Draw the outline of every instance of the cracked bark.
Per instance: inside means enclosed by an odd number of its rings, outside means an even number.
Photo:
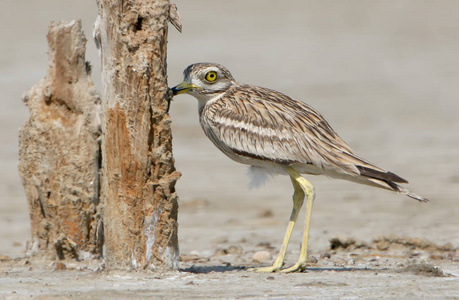
[[[28,254],[39,252],[63,259],[64,257],[79,258],[91,256],[99,257],[102,253],[103,236],[101,232],[101,216],[99,210],[99,187],[100,145],[98,141],[100,134],[100,98],[90,77],[90,66],[85,60],[85,40],[80,21],[66,22],[54,22],[50,24],[48,36],[49,50],[49,67],[46,77],[28,91],[22,98],[30,110],[30,117],[20,131],[19,138],[19,172],[24,185],[29,206],[32,237],[28,244]]]
[[[140,0],[98,0],[99,15],[95,28],[96,43],[100,45],[102,64],[102,132],[104,133],[102,141],[102,174],[101,197],[104,204],[105,259],[107,268],[138,268],[149,269],[176,268],[178,256],[177,225],[178,199],[175,190],[175,184],[180,175],[174,168],[172,152],[172,141],[169,116],[167,112],[169,98],[166,71],[166,52],[169,9],[169,1],[161,0],[152,1]]]

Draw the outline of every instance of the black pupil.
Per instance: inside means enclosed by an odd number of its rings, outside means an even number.
[[[214,73],[210,73],[209,76],[210,79],[214,79],[215,78],[215,74]]]

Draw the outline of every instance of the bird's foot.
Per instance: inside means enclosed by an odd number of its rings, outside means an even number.
[[[299,261],[294,265],[290,267],[285,269],[281,269],[282,265],[275,264],[271,266],[267,267],[251,268],[247,270],[259,273],[270,273],[274,272],[287,273],[298,272],[302,272],[306,270],[306,261]]]
[[[302,272],[306,270],[306,262],[300,262],[300,261],[291,267],[284,269],[280,270],[280,273],[287,273],[298,272]]]
[[[267,267],[249,268],[248,271],[250,271],[260,273],[269,273],[276,272],[282,269],[282,264],[274,264],[271,266]]]

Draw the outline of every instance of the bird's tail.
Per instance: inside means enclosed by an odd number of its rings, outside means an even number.
[[[417,200],[421,202],[428,202],[429,200],[416,194],[405,188],[394,182],[390,181],[373,178],[367,178],[367,181],[368,180],[380,187],[405,195],[409,197]]]
[[[385,171],[381,171],[371,168],[360,166],[356,166],[362,176],[366,179],[371,182],[370,184],[396,192],[417,200],[421,202],[426,202],[430,200],[422,197],[399,185],[398,183],[408,183],[408,181],[395,174],[391,172]]]
[[[400,186],[396,184],[398,190],[397,191],[398,193],[406,195],[411,198],[412,198],[421,202],[428,202],[429,200],[418,195],[405,188]]]

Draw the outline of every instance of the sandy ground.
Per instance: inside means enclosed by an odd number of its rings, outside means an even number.
[[[310,244],[311,266],[307,273],[287,274],[257,274],[247,271],[245,267],[270,264],[280,246],[291,207],[291,187],[287,177],[277,177],[258,190],[248,190],[246,168],[227,159],[204,136],[198,123],[196,100],[188,96],[177,97],[171,108],[176,166],[184,174],[177,187],[181,202],[179,214],[179,235],[182,258],[180,273],[102,272],[100,262],[64,261],[64,265],[24,257],[25,244],[30,234],[26,199],[17,171],[17,131],[29,115],[20,95],[46,74],[47,26],[50,20],[82,18],[88,37],[97,12],[95,1],[5,0],[0,3],[0,91],[3,108],[0,112],[1,147],[0,154],[0,298],[76,299],[141,298],[380,298],[459,298],[459,173],[459,22],[458,1],[290,1],[288,7],[279,1],[196,1],[176,0],[184,25],[182,35],[171,27],[169,39],[169,80],[171,86],[181,82],[182,70],[192,62],[213,61],[227,66],[238,81],[274,88],[309,103],[320,111],[351,146],[369,160],[410,180],[410,188],[432,201],[425,204],[385,191],[320,177],[309,177],[316,187],[317,197],[313,214]],[[301,224],[294,233],[288,253],[287,264],[293,264],[298,255],[301,236]],[[94,66],[94,79],[99,84],[99,64],[94,44],[88,42],[88,58]],[[345,246],[331,249],[330,240],[338,236]],[[260,263],[252,259],[259,250],[265,255]],[[356,242],[346,245],[347,238]]]

